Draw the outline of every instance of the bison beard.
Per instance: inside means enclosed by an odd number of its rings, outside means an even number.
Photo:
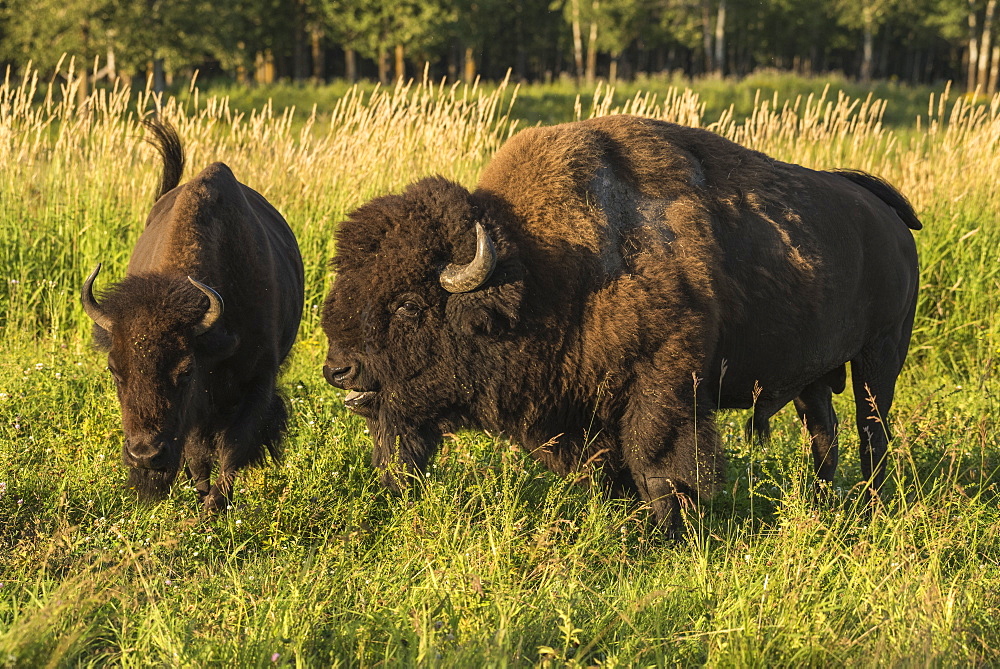
[[[711,495],[723,478],[724,462],[712,415],[721,408],[752,408],[751,431],[766,437],[769,417],[791,401],[809,430],[817,480],[831,482],[837,462],[837,423],[830,396],[845,389],[846,363],[851,363],[863,473],[873,499],[882,485],[889,433],[881,428],[892,404],[895,380],[906,356],[916,300],[918,267],[911,230],[921,227],[907,201],[887,183],[861,172],[819,172],[774,160],[705,131],[636,117],[618,116],[523,131],[508,141],[486,167],[474,192],[441,178],[423,179],[399,194],[377,198],[357,209],[337,229],[336,277],[324,306],[322,323],[330,345],[323,372],[330,384],[350,391],[345,404],[367,419],[374,444],[372,462],[391,489],[423,470],[445,432],[466,426],[506,434],[553,471],[563,475],[597,467],[609,494],[639,494],[663,528],[678,529],[684,501]]]
[[[178,472],[179,460],[161,469],[151,469],[135,467],[130,467],[126,484],[128,488],[135,491],[140,500],[160,500],[166,498]]]

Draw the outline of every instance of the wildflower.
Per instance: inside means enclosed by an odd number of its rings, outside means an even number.
[[[280,653],[276,652],[274,653],[273,653],[271,657],[271,661],[272,663],[276,663],[280,657]]]

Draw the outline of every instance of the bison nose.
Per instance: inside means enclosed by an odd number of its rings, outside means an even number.
[[[169,458],[169,454],[164,446],[152,444],[138,444],[126,443],[125,448],[126,453],[129,459],[133,460],[134,466],[145,469],[162,469],[168,464]]]
[[[357,375],[357,366],[336,366],[324,365],[323,370],[324,376],[327,382],[331,385],[342,389],[346,389],[348,385]]]

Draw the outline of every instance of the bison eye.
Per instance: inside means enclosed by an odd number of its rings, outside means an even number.
[[[416,302],[407,300],[403,302],[396,310],[396,314],[403,317],[412,318],[417,316],[420,314],[421,308]]]
[[[193,367],[192,365],[186,365],[174,371],[174,380],[176,384],[184,383],[189,380],[192,373]]]

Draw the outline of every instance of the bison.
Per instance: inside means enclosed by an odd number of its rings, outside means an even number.
[[[163,160],[163,174],[157,198],[131,256],[124,279],[106,291],[99,302],[92,292],[100,263],[82,286],[82,304],[94,324],[95,343],[108,353],[108,365],[118,393],[124,430],[123,461],[129,469],[129,483],[144,500],[164,498],[182,463],[207,511],[228,507],[236,472],[263,460],[267,453],[278,459],[287,416],[283,400],[276,392],[276,376],[296,337],[303,305],[303,266],[295,237],[283,217],[260,194],[239,182],[225,164],[214,162],[185,184],[178,186],[185,162],[181,144],[175,130],[163,122],[145,124]],[[212,485],[212,469],[217,462],[219,472]]]
[[[724,463],[712,416],[719,409],[754,408],[749,427],[765,436],[769,417],[792,400],[809,430],[817,479],[830,482],[837,464],[837,422],[830,395],[845,389],[847,361],[852,367],[862,470],[872,494],[882,485],[889,434],[885,420],[910,338],[918,285],[917,256],[911,230],[922,227],[906,199],[883,180],[857,171],[818,171],[772,159],[704,130],[633,116],[614,116],[521,131],[507,142],[485,168],[474,192],[438,176],[417,181],[400,194],[378,197],[355,210],[336,232],[335,279],[324,306],[322,324],[330,344],[323,372],[329,384],[349,391],[344,404],[367,420],[374,443],[372,462],[390,488],[424,468],[445,432],[466,426],[504,433],[559,475],[599,463],[605,488],[613,495],[639,494],[662,527],[677,530],[682,501],[711,493],[723,477]]]

